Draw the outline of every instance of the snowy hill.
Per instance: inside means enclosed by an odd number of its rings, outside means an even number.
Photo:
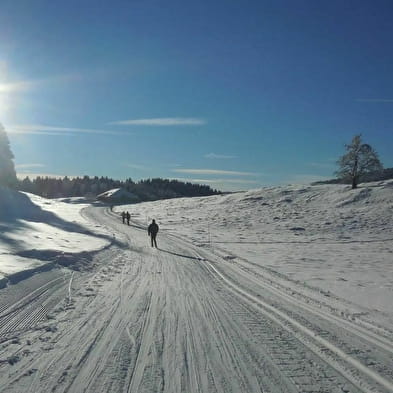
[[[201,246],[211,249],[237,263],[241,263],[242,258],[307,286],[318,288],[327,294],[345,299],[370,312],[378,314],[378,318],[384,314],[393,323],[393,305],[390,299],[393,287],[393,180],[362,184],[356,191],[345,185],[286,186],[266,188],[222,196],[202,197],[150,202],[127,207],[133,216],[144,222],[148,222],[150,218],[155,218],[164,230],[187,238]]]
[[[0,290],[0,391],[13,393],[28,392],[86,392],[90,393],[145,392],[270,392],[274,393],[303,392],[393,392],[392,356],[393,352],[393,308],[391,301],[393,274],[393,181],[361,185],[357,191],[341,185],[274,187],[233,194],[198,198],[185,198],[118,206],[112,212],[107,206],[88,205],[77,199],[48,200],[32,195],[0,189],[0,268],[3,286]],[[159,223],[158,248],[151,247],[145,228],[153,217]],[[124,224],[119,213],[125,209],[131,213],[130,225]]]
[[[81,210],[89,204],[79,203],[78,199],[66,203],[55,200],[50,200],[31,194],[18,192],[0,187],[0,226],[1,230],[0,237],[0,287],[6,284],[8,280],[24,275],[23,273],[45,269],[47,265],[60,262],[65,264],[83,252],[90,252],[101,249],[109,243],[102,230],[92,229],[90,224],[81,215]]]
[[[326,185],[273,187],[232,194],[207,197],[183,198],[118,206],[115,211],[129,210],[133,218],[147,224],[152,217],[158,221],[162,230],[187,238],[195,244],[210,249],[233,261],[243,258],[308,286],[317,288],[378,312],[393,314],[393,307],[390,301],[393,278],[393,181],[362,184],[356,191],[345,185]],[[16,192],[0,188],[0,224],[2,230],[0,236],[0,281],[4,286],[10,276],[27,271],[44,268],[48,264],[60,262],[67,264],[78,259],[79,253],[88,253],[102,248],[109,244],[111,237],[105,229],[92,226],[81,214],[83,208],[89,205],[78,199],[50,200],[30,194]]]

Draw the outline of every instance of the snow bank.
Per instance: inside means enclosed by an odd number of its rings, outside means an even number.
[[[81,210],[89,204],[83,203],[77,203],[73,200],[68,203],[57,200],[49,200],[32,194],[17,192],[0,187],[0,287],[6,284],[8,280],[39,270],[45,269],[57,260],[59,255],[77,254],[83,252],[91,252],[105,247],[109,242],[105,237],[105,230],[94,228],[81,216]]]

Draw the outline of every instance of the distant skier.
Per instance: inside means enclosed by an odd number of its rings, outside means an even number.
[[[157,224],[154,219],[153,219],[151,224],[149,225],[148,230],[148,234],[151,238],[151,246],[157,248],[157,246],[156,237],[159,230],[159,226]],[[154,246],[153,244],[154,242]]]
[[[126,213],[123,211],[121,214],[123,225],[125,223]]]
[[[130,225],[130,214],[127,210],[126,215],[127,225]]]

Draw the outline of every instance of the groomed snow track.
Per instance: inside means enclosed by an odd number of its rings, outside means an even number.
[[[159,250],[150,249],[144,225],[134,222],[129,226],[123,225],[115,214],[103,208],[91,208],[85,212],[87,217],[109,230],[124,247],[114,246],[95,256],[91,272],[48,273],[46,281],[38,282],[12,302],[0,304],[0,392],[164,392],[168,393],[311,392],[392,392],[393,347],[390,332],[383,332],[376,326],[366,326],[359,321],[351,321],[332,312],[328,308],[299,292],[289,293],[282,282],[245,260],[239,263],[222,259],[215,251],[197,247],[181,237],[159,232]]]
[[[360,391],[367,393],[371,392],[375,392],[375,388],[379,386],[393,392],[393,383],[368,367],[324,338],[322,334],[303,325],[294,318],[284,312],[260,299],[259,295],[255,295],[244,290],[219,271],[213,264],[207,261],[201,256],[198,258],[205,263],[208,269],[213,276],[218,276],[224,285],[247,302],[250,306],[255,308],[291,334],[328,365],[333,368],[345,378]],[[357,326],[345,320],[341,320],[333,315],[318,311],[306,305],[295,302],[282,292],[277,295],[284,298],[288,301],[297,305],[334,323],[340,328],[346,329],[366,342],[371,346],[376,345],[391,356],[393,353],[393,343],[386,338],[365,330],[361,326]],[[276,292],[272,286],[266,289]]]

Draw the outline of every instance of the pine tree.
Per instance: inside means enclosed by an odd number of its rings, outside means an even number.
[[[17,183],[16,174],[13,159],[14,157],[11,151],[10,146],[9,140],[6,132],[3,126],[0,123],[0,185],[10,187],[15,187]]]
[[[342,156],[337,162],[339,168],[336,172],[336,177],[346,180],[350,180],[352,185],[352,189],[356,189],[360,178],[371,172],[381,171],[383,167],[375,150],[370,145],[362,143],[361,136],[360,134],[354,136],[351,143],[345,146],[347,153]]]

